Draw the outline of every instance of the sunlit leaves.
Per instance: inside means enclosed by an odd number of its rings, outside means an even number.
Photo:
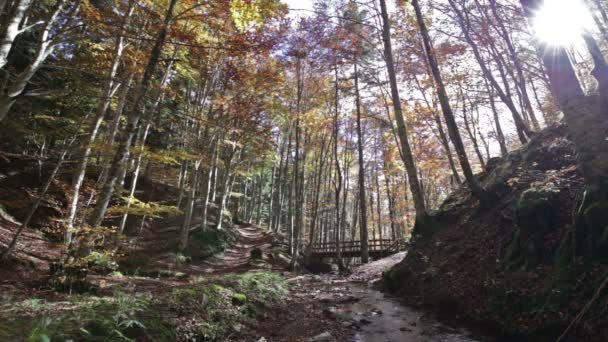
[[[239,30],[244,31],[257,27],[262,24],[266,19],[284,14],[286,10],[286,6],[279,1],[275,0],[232,0],[230,3],[230,8],[233,19],[236,26]]]

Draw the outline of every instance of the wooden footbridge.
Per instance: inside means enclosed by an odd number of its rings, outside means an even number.
[[[388,239],[377,239],[375,240],[369,240],[368,244],[369,256],[373,258],[382,258],[397,253],[406,249],[407,245],[406,241],[401,239],[396,240]],[[321,258],[328,258],[337,256],[336,242],[318,242],[312,245],[312,255]],[[357,241],[342,241],[340,245],[341,257],[361,257],[361,241],[355,240]]]

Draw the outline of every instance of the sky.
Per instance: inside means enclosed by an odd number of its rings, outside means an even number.
[[[313,9],[313,6],[314,0],[283,0],[281,1],[285,3],[289,6],[290,10],[290,14],[289,14],[291,18],[296,18],[302,16],[306,16],[312,14],[309,11]],[[301,9],[310,10],[308,11],[291,11],[291,9]]]

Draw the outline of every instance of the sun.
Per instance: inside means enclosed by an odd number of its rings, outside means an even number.
[[[546,43],[553,46],[561,46],[566,47],[574,45],[582,41],[582,35],[590,26],[592,22],[592,17],[585,3],[581,0],[545,0],[543,4],[534,15],[533,25],[537,38]]]

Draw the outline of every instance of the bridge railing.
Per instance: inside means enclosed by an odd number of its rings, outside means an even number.
[[[371,252],[377,252],[386,251],[390,250],[392,246],[394,246],[395,241],[391,239],[376,239],[368,241],[368,250]],[[336,242],[324,242],[322,243],[315,243],[312,248],[312,252],[316,254],[329,253],[336,253]],[[361,241],[356,240],[354,241],[342,241],[340,244],[341,252],[359,252],[361,249]]]

